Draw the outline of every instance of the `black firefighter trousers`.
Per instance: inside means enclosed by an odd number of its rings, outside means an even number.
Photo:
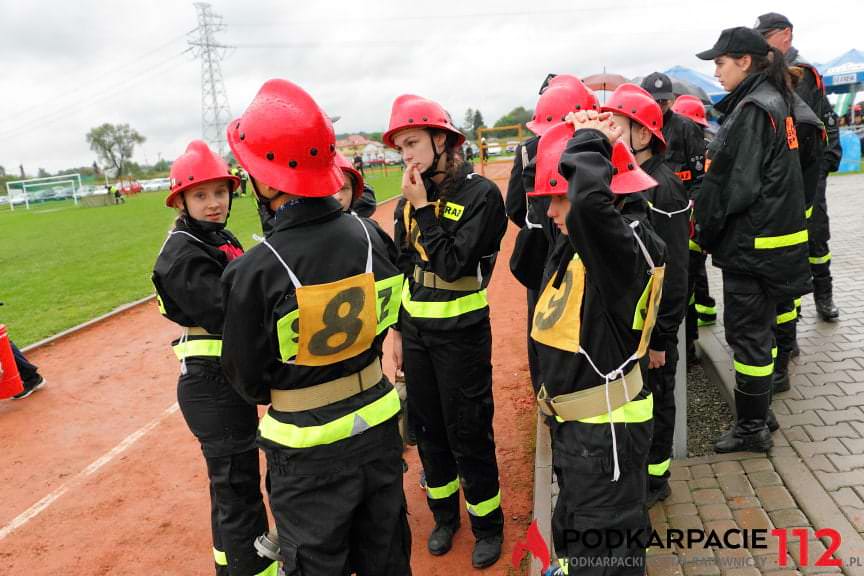
[[[277,526],[285,576],[349,576],[410,576],[411,534],[407,519],[407,507],[403,489],[402,442],[398,427],[398,415],[361,433],[333,443],[305,448],[292,448],[264,440],[259,441],[266,454],[270,481],[270,502]]]
[[[206,462],[210,485],[211,507],[211,525],[213,537],[214,558],[217,576],[254,576],[274,569],[272,561],[258,556],[253,545],[255,538],[268,531],[268,523],[260,486],[259,452],[255,444],[258,420],[256,407],[247,403],[234,391],[225,378],[219,360],[189,358],[186,362],[186,374],[181,374],[178,383],[178,402],[187,425],[199,441]]]
[[[649,489],[654,490],[661,488],[667,482],[672,455],[676,409],[675,400],[675,382],[678,359],[677,338],[671,338],[666,349],[666,362],[663,367],[645,370],[645,383],[653,395],[653,408],[654,428],[648,459]]]
[[[410,414],[415,418],[419,454],[426,474],[428,504],[437,524],[452,526],[460,521],[459,491],[460,483],[465,496],[474,535],[477,539],[500,534],[503,530],[503,517],[492,423],[494,411],[492,388],[491,327],[488,318],[466,328],[448,331],[418,330],[409,317],[402,324],[403,346],[403,367],[405,372]]]
[[[832,296],[832,277],[830,272],[831,256],[829,245],[830,233],[826,194],[827,182],[827,174],[822,174],[819,179],[813,204],[811,217],[807,220],[809,251],[809,256],[814,288],[814,298],[818,299]]]

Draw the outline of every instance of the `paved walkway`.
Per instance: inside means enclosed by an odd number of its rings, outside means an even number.
[[[852,576],[864,575],[864,298],[859,297],[864,276],[864,250],[861,245],[864,204],[864,175],[830,177],[828,191],[831,225],[835,300],[841,309],[841,322],[830,324],[817,320],[811,297],[805,297],[798,332],[801,355],[790,367],[793,389],[776,397],[773,405],[782,429],[774,435],[775,447],[768,456],[753,454],[716,455],[675,461],[672,467],[672,496],[650,511],[655,530],[702,528],[722,533],[731,528],[788,529],[789,546],[783,567],[776,538],[769,536],[766,549],[648,548],[648,576],[727,575],[731,576],[842,573]],[[723,337],[722,318],[716,327],[701,330],[700,343],[706,372],[730,399],[734,383],[730,353]],[[548,542],[548,522],[556,493],[545,426],[538,426],[535,515]],[[842,567],[816,565],[832,538],[816,530],[833,529],[841,541],[832,558],[842,561]],[[720,271],[709,267],[712,291],[722,312]],[[806,529],[808,544],[804,551],[792,529]]]

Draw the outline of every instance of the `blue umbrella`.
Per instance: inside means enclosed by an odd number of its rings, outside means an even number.
[[[727,93],[713,78],[692,69],[681,66],[675,66],[663,72],[672,78],[702,89],[707,95],[712,103],[715,103],[722,99]]]

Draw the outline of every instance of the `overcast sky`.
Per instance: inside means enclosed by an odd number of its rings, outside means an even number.
[[[712,46],[722,28],[739,25],[752,26],[760,13],[781,10],[795,25],[795,44],[811,62],[824,62],[852,48],[864,49],[854,26],[864,21],[863,0],[835,0],[827,2],[732,0],[716,3],[675,0],[608,0],[604,2],[498,0],[494,2],[444,0],[420,3],[393,0],[243,1],[213,0],[212,6],[228,26],[217,38],[234,47],[221,63],[232,115],[240,115],[265,79],[282,76],[301,85],[331,114],[341,116],[336,132],[385,130],[392,101],[399,93],[412,92],[440,101],[461,125],[466,107],[479,108],[489,124],[517,105],[533,108],[540,83],[548,71],[586,76],[606,69],[630,77],[681,64],[713,75],[713,65],[696,60],[694,53]],[[91,164],[95,158],[84,138],[90,128],[105,122],[130,124],[148,139],[136,152],[134,160],[149,163],[181,154],[189,140],[201,136],[200,63],[187,51],[187,33],[198,25],[193,3],[170,0],[126,1],[0,0],[0,164],[14,174],[22,162],[28,174]]]

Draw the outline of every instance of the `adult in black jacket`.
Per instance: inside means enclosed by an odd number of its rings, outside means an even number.
[[[800,76],[795,86],[795,91],[811,109],[825,126],[826,138],[817,186],[811,203],[807,205],[808,215],[807,220],[809,235],[809,260],[813,277],[814,299],[818,315],[825,321],[836,321],[839,317],[839,311],[833,300],[833,280],[830,272],[831,254],[828,243],[830,234],[826,195],[828,173],[838,169],[842,153],[839,141],[839,131],[836,114],[828,101],[822,77],[815,67],[804,59],[793,45],[793,25],[784,15],[776,13],[768,13],[759,16],[756,28],[771,46],[783,53],[788,66],[798,69]]]
[[[621,132],[607,113],[577,112],[570,123],[551,128],[540,140],[534,195],[550,196],[549,214],[562,233],[547,264],[543,288],[534,316],[532,336],[538,343],[543,383],[538,399],[541,410],[558,422],[553,428],[553,463],[560,490],[553,516],[554,546],[564,574],[568,558],[590,559],[590,568],[580,565],[576,573],[592,575],[645,574],[645,544],[628,537],[651,529],[646,507],[647,461],[652,429],[652,393],[643,385],[639,360],[647,351],[663,281],[664,243],[643,224],[620,213],[620,194],[634,193],[658,184],[638,167],[632,154],[622,142],[612,145]],[[596,546],[587,545],[583,535],[590,531],[605,535]]]
[[[717,452],[768,451],[773,444],[766,422],[770,400],[773,367],[774,329],[777,304],[797,298],[812,289],[807,258],[807,232],[804,216],[804,192],[792,107],[793,100],[782,55],[769,47],[760,34],[746,27],[725,29],[713,48],[697,55],[702,59],[715,61],[717,78],[730,93],[715,107],[726,116],[720,132],[708,147],[709,168],[697,194],[695,209],[698,243],[712,255],[713,264],[724,271],[724,325],[727,341],[732,349],[736,379],[736,424],[714,444]]]
[[[596,96],[579,78],[569,75],[557,75],[545,84],[537,103],[534,116],[526,125],[536,135],[517,146],[505,201],[508,218],[520,228],[510,263],[511,270],[519,281],[527,288],[528,318],[529,332],[542,278],[543,267],[558,234],[558,230],[547,216],[548,198],[544,197],[528,198],[527,194],[534,189],[535,161],[538,139],[550,128],[562,122],[567,114],[579,110],[596,110],[598,106]],[[536,347],[529,334],[527,338],[529,369],[535,394],[539,391],[539,370]]]
[[[396,419],[401,407],[397,392],[381,371],[382,342],[399,313],[398,295],[403,279],[392,259],[386,237],[355,215],[345,213],[332,195],[342,186],[344,176],[334,160],[334,129],[313,99],[301,88],[283,79],[266,82],[242,117],[229,124],[228,140],[234,155],[249,173],[257,195],[274,212],[273,227],[267,239],[228,267],[223,276],[225,315],[223,365],[234,388],[250,402],[270,406],[259,424],[258,441],[266,454],[271,487],[270,497],[286,575],[315,574],[410,575],[410,537],[402,482],[401,443]]]
[[[210,480],[211,516],[214,561],[217,576],[277,575],[276,550],[272,559],[260,557],[253,546],[255,539],[267,532],[268,523],[260,488],[259,455],[255,445],[257,410],[234,391],[224,376],[220,363],[224,314],[219,278],[227,265],[243,253],[240,242],[224,227],[230,210],[232,193],[239,185],[239,178],[229,174],[228,166],[201,141],[194,141],[171,166],[171,187],[165,205],[178,209],[179,216],[155,263],[152,276],[161,313],[183,328],[183,335],[172,345],[181,365],[178,387],[178,402],[187,425],[200,442]]]
[[[649,485],[648,505],[664,499],[671,493],[668,480],[671,461],[676,407],[674,395],[675,379],[678,357],[678,331],[685,314],[688,297],[688,253],[690,201],[682,181],[669,167],[664,154],[666,145],[663,132],[663,117],[660,105],[644,90],[632,84],[620,85],[601,109],[613,113],[613,120],[622,130],[622,141],[629,144],[641,169],[657,181],[657,185],[641,193],[648,199],[650,224],[666,245],[666,268],[662,299],[650,343],[648,369],[645,374],[645,380],[654,397],[654,432],[648,462]]]
[[[394,100],[388,131],[383,135],[384,144],[399,150],[406,165],[402,183],[403,196],[396,205],[394,234],[399,252],[399,266],[407,278],[402,294],[401,338],[394,338],[397,368],[404,368],[410,416],[414,421],[418,447],[426,478],[427,501],[437,524],[428,538],[428,550],[434,555],[442,555],[451,549],[453,536],[460,526],[459,491],[462,486],[475,540],[472,563],[477,569],[492,565],[500,558],[504,520],[492,424],[494,409],[492,390],[491,331],[486,293],[507,223],[502,195],[495,184],[476,173],[461,160],[459,151],[464,139],[439,103],[407,93]]]

